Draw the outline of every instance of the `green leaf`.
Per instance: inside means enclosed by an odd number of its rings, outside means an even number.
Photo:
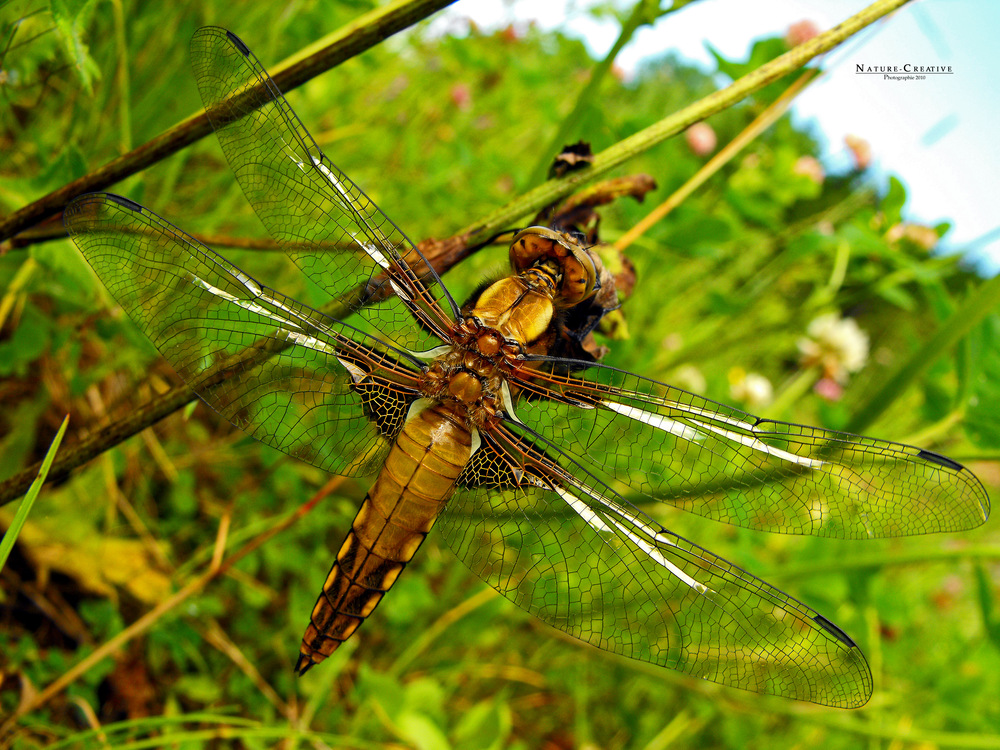
[[[35,444],[38,420],[51,403],[47,397],[33,400],[25,400],[12,408],[3,416],[9,428],[6,434],[0,435],[0,477],[7,478],[27,464],[29,456]]]
[[[985,632],[995,648],[1000,649],[1000,619],[995,615],[994,604],[993,581],[980,562],[974,568],[978,598]]]
[[[732,228],[730,222],[718,216],[705,216],[701,214],[688,213],[681,221],[671,228],[669,239],[671,245],[696,255],[710,255],[710,251],[717,249],[719,245],[728,242],[732,237]]]
[[[9,526],[0,540],[0,571],[2,569],[26,520],[48,474],[68,425],[69,414],[64,419],[46,454],[38,474],[18,508]]]
[[[28,366],[40,357],[48,349],[50,336],[50,321],[29,302],[25,307],[18,325],[10,339],[0,343],[0,376],[15,376],[22,377],[27,374]]]
[[[997,418],[997,405],[1000,401],[1000,315],[991,315],[983,323],[977,332],[977,373],[972,385],[971,394],[963,425],[971,441],[981,448],[990,449],[1000,448],[1000,422]]]
[[[510,732],[510,712],[507,703],[496,700],[481,701],[463,712],[453,732],[454,744],[458,750],[497,750],[505,746]]]
[[[99,284],[93,272],[80,253],[66,243],[51,242],[32,246],[30,256],[36,260],[42,268],[49,272],[45,279],[46,289],[52,294],[79,304],[96,298]],[[58,285],[54,290],[51,285]]]
[[[878,295],[891,304],[903,310],[910,311],[914,310],[916,305],[913,296],[900,286],[885,286],[877,289]]]
[[[82,38],[95,5],[95,0],[52,0],[50,7],[63,48],[74,67],[82,85],[88,95],[93,93],[93,81],[101,76],[100,68],[91,56],[88,47]]]
[[[121,632],[125,627],[122,618],[115,605],[111,600],[86,600],[79,605],[79,613],[81,617],[90,627],[95,637],[102,638],[109,638]]]
[[[885,216],[887,224],[890,227],[898,223],[902,220],[902,210],[906,200],[906,189],[900,180],[894,176],[890,176],[889,190],[881,202],[881,208]]]
[[[185,675],[179,678],[175,685],[175,690],[183,696],[199,703],[208,704],[217,700],[221,694],[221,689],[217,678],[213,676],[196,674],[194,675]]]
[[[374,701],[380,705],[390,719],[395,722],[402,713],[406,704],[406,698],[404,690],[397,679],[385,673],[376,671],[366,664],[362,664],[359,671],[358,687],[359,693]]]
[[[443,732],[428,716],[414,711],[406,710],[398,718],[396,724],[402,736],[420,750],[449,750],[452,746]]]
[[[422,713],[438,715],[443,715],[446,697],[440,683],[430,678],[419,678],[407,683],[405,690],[407,706]]]

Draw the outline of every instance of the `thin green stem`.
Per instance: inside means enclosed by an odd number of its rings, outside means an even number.
[[[580,92],[570,113],[563,119],[548,146],[539,153],[539,160],[529,176],[527,184],[533,185],[543,181],[552,158],[566,141],[572,130],[589,104],[596,99],[597,91],[620,52],[642,26],[651,25],[659,18],[682,8],[695,0],[677,0],[666,10],[659,10],[659,0],[638,0],[633,8],[632,12],[623,24],[618,38],[608,54],[593,69],[589,80]]]
[[[118,69],[117,84],[119,92],[120,144],[123,152],[132,151],[131,100],[130,77],[129,73],[130,63],[125,33],[125,20],[121,0],[113,0],[112,5],[114,20],[115,43],[118,60]]]
[[[18,536],[25,523],[35,501],[40,493],[66,431],[69,421],[69,414],[63,421],[45,456],[37,477],[31,486],[0,541],[0,570],[2,570]]]
[[[826,53],[862,29],[906,4],[910,0],[877,0],[865,9],[836,26],[749,73],[724,89],[709,95],[597,154],[589,168],[569,173],[562,177],[548,181],[494,212],[466,230],[473,242],[480,241],[505,228],[516,225],[522,217],[535,214],[543,208],[578,190],[582,185],[603,176],[632,158],[647,151],[695,123],[731,106],[771,83],[798,69],[817,56]]]
[[[798,714],[802,720],[839,731],[852,733],[864,737],[875,737],[915,746],[926,746],[948,748],[978,748],[996,750],[1000,747],[1000,735],[993,733],[968,733],[928,730],[917,728],[907,730],[899,728],[879,726],[872,722],[859,721],[849,716],[817,713],[806,714]]]

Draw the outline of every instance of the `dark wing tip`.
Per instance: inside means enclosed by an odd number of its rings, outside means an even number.
[[[137,213],[141,213],[142,209],[141,205],[124,197],[114,194],[109,193],[105,194],[107,199]]]
[[[979,506],[978,525],[988,520],[991,508],[988,494],[980,481],[963,465],[952,459],[938,453],[923,449],[918,449],[917,457],[923,460],[962,475],[966,484],[971,487]],[[964,526],[960,528],[972,528]]]
[[[937,453],[919,448],[918,457],[930,462],[937,464],[956,471],[961,471],[965,468],[961,464],[947,457]]]
[[[249,56],[250,52],[247,46],[236,34],[229,30],[226,30],[226,35],[236,48],[245,56]]]
[[[821,615],[818,614],[813,617],[813,620],[828,632],[851,648],[857,648],[857,644],[841,629],[829,620]]]
[[[102,210],[109,202],[114,203],[133,212],[141,214],[143,210],[141,205],[121,196],[112,193],[94,192],[79,195],[69,202],[63,211],[62,217],[64,226],[71,237],[77,235],[87,228],[91,227]]]

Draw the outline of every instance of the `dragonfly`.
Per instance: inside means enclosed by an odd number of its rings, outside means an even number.
[[[433,527],[459,558],[494,589],[542,621],[598,648],[736,688],[840,707],[861,707],[872,694],[872,674],[859,646],[830,619],[757,577],[669,530],[639,507],[671,506],[742,528],[847,540],[966,530],[986,521],[990,499],[973,472],[941,454],[894,442],[761,418],[625,370],[572,354],[558,344],[574,311],[592,302],[601,283],[599,263],[578,236],[538,225],[518,230],[510,246],[510,275],[485,284],[459,305],[417,246],[324,154],[249,48],[231,31],[210,27],[198,30],[191,41],[192,66],[207,112],[232,170],[259,219],[304,275],[340,305],[331,315],[268,287],[153,212],[112,193],[80,195],[64,211],[67,232],[118,303],[197,394],[223,417],[264,444],[337,475],[375,476],[311,612],[294,669],[300,675],[329,656],[372,614]]]

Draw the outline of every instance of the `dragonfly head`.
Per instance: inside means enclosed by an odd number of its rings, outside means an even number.
[[[561,308],[569,308],[593,296],[599,287],[596,264],[588,251],[573,235],[542,226],[533,226],[520,231],[514,236],[510,249],[511,266],[520,274],[539,273],[550,275],[556,288],[555,304]]]

